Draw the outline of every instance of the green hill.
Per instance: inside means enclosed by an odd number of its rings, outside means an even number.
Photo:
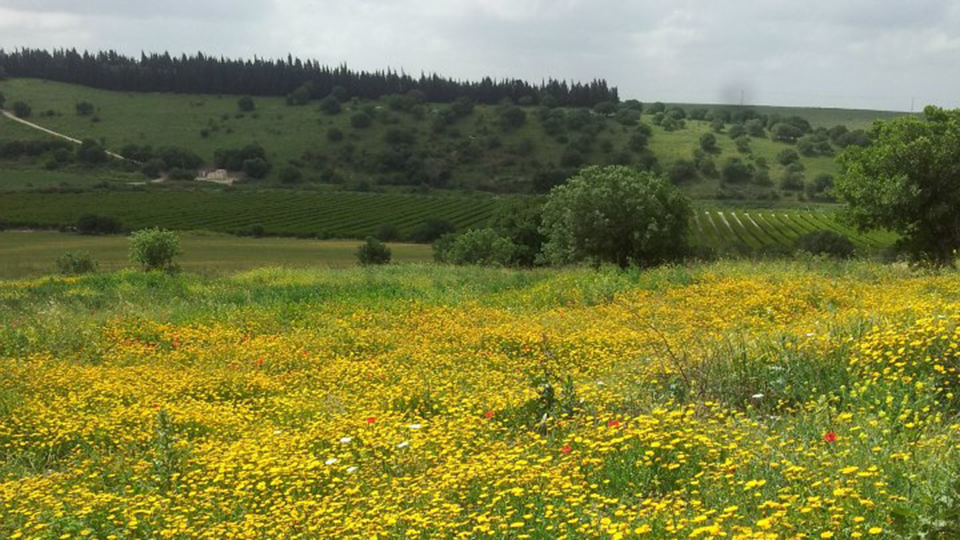
[[[519,106],[526,118],[513,127],[505,127],[501,108],[479,104],[456,116],[448,112],[452,106],[428,103],[411,106],[387,99],[345,102],[339,114],[327,114],[314,100],[303,106],[288,106],[283,98],[255,98],[255,111],[240,112],[236,96],[189,95],[115,92],[31,79],[13,79],[0,83],[8,104],[21,100],[33,107],[32,122],[77,138],[98,140],[116,152],[129,145],[190,149],[212,167],[218,150],[236,149],[255,142],[262,146],[273,171],[259,186],[280,182],[280,172],[291,165],[302,173],[302,184],[338,184],[348,188],[364,184],[380,189],[417,188],[523,193],[542,192],[581,165],[615,163],[649,166],[653,163],[666,172],[680,159],[692,159],[702,135],[715,131],[709,121],[686,119],[681,129],[668,130],[647,110],[639,120],[651,130],[647,144],[635,144],[639,128],[615,112],[605,116],[585,109],[552,109]],[[739,152],[727,133],[733,124],[728,122],[717,136],[717,153],[710,155],[716,174],[699,173],[683,180],[683,188],[695,199],[733,198],[747,200],[804,200],[801,183],[792,190],[779,187],[785,173],[776,156],[795,145],[771,140],[768,130],[763,137],[750,137],[749,152]],[[763,115],[802,116],[815,128],[845,123],[852,129],[866,127],[872,118],[888,118],[898,113],[778,107],[754,109]],[[732,158],[741,159],[746,166],[760,169],[765,162],[772,185],[722,182],[722,165]],[[809,183],[819,176],[837,172],[833,156],[800,156],[800,181]],[[21,172],[18,177],[0,177],[0,189],[44,185],[45,174]],[[46,136],[3,119],[0,123],[0,140]],[[738,111],[738,107],[685,105],[683,110]],[[74,107],[81,102],[92,103],[95,111],[89,116],[79,116]],[[371,119],[365,128],[360,115]],[[135,181],[125,177],[107,180]]]

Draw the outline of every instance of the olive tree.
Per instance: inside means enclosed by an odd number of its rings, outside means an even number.
[[[179,238],[174,232],[157,228],[138,230],[132,234],[129,256],[130,261],[141,265],[144,270],[161,270],[174,271],[177,267],[172,260],[182,253]]]
[[[552,190],[544,207],[541,229],[547,240],[544,246],[544,256],[551,263],[564,264],[587,260],[593,263],[612,262],[624,269],[631,264],[644,266],[653,265],[681,256],[685,249],[691,211],[688,199],[675,187],[660,176],[622,166],[593,166],[584,169],[565,183]]]
[[[889,121],[877,121],[870,134],[872,142],[868,147],[850,146],[839,157],[841,171],[833,192],[848,204],[845,216],[862,230],[889,229],[901,234],[900,246],[916,260],[942,265],[952,265],[960,242],[960,151],[960,110],[944,110],[933,106],[925,108],[923,118],[905,116]]]

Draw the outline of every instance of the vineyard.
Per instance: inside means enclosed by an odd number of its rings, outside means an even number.
[[[156,226],[179,230],[203,230],[241,234],[259,224],[267,235],[342,238],[361,238],[375,233],[382,224],[395,225],[404,236],[415,226],[430,218],[446,219],[461,230],[484,225],[492,215],[497,203],[497,198],[428,195],[339,192],[315,193],[270,191],[228,193],[218,192],[161,191],[157,192],[95,192],[64,194],[8,193],[0,200],[0,222],[9,226],[50,228],[74,225],[81,214],[94,213],[118,217],[128,230]],[[892,244],[897,236],[886,232],[861,233],[839,222],[832,211],[787,209],[699,209],[691,223],[692,244],[722,252],[746,253],[760,250],[792,247],[800,236],[817,230],[829,230],[848,236],[860,250],[867,252],[880,250]]]
[[[859,250],[867,252],[880,250],[893,244],[897,237],[891,232],[879,232],[862,233],[838,221],[834,213],[829,211],[768,209],[743,211],[726,209],[722,210],[700,210],[695,213],[692,225],[692,239],[694,244],[718,250],[754,251],[781,247],[786,248],[793,246],[799,237],[812,232],[826,230],[847,236]]]
[[[359,238],[373,234],[380,225],[392,224],[405,235],[415,226],[430,218],[446,219],[461,230],[479,225],[489,219],[497,200],[489,197],[482,198],[341,192],[319,193],[289,192],[249,192],[235,193],[172,191],[168,192],[119,192],[63,194],[9,193],[0,198],[0,222],[13,226],[46,227],[72,226],[82,214],[93,213],[117,217],[128,230],[156,226],[179,230],[205,230],[230,233],[241,233],[259,224],[268,235],[350,238]]]

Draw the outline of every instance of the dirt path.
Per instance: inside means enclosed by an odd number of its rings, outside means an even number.
[[[29,127],[46,133],[51,135],[71,142],[75,144],[82,144],[82,141],[51,130],[38,125],[18,117],[6,110],[0,110],[0,114],[9,119]],[[114,158],[126,161],[131,161],[118,154],[106,150],[106,154]]]

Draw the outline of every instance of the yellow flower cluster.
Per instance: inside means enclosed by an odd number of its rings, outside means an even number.
[[[0,334],[0,537],[15,539],[321,539],[325,538],[738,539],[886,538],[899,527],[922,527],[916,516],[949,479],[942,470],[956,463],[960,429],[950,423],[957,377],[960,310],[960,277],[876,276],[865,270],[832,276],[813,270],[774,267],[745,271],[720,265],[680,280],[650,280],[582,271],[547,272],[530,277],[499,272],[504,286],[481,297],[403,293],[413,273],[378,276],[384,295],[374,300],[348,291],[312,299],[209,305],[202,301],[205,287],[245,294],[252,284],[282,288],[286,279],[326,286],[341,276],[355,280],[360,271],[241,276],[197,285],[197,306],[170,317],[167,305],[137,312],[121,304],[94,308],[104,315],[82,320],[84,343],[70,347],[43,338],[38,320],[27,316]],[[27,299],[41,283],[0,285],[0,299]],[[90,298],[99,294],[82,280],[58,285]]]

